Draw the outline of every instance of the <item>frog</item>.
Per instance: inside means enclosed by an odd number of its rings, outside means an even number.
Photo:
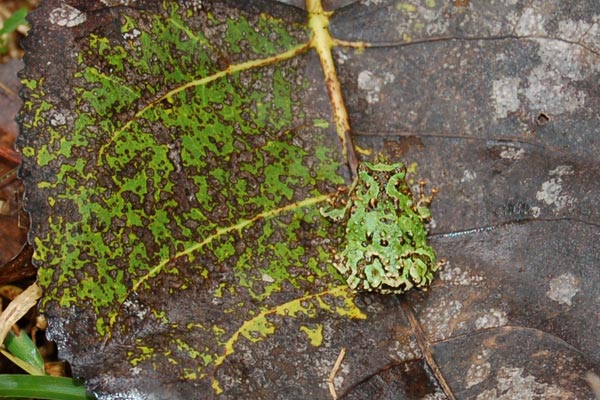
[[[320,208],[321,215],[332,222],[339,223],[344,231],[343,249],[335,255],[333,265],[342,275],[351,289],[356,292],[374,292],[382,294],[401,294],[413,288],[426,289],[432,282],[435,273],[444,262],[436,262],[436,254],[433,248],[427,244],[427,224],[431,219],[430,205],[437,190],[433,189],[429,195],[425,195],[425,181],[419,181],[419,195],[415,198],[407,181],[407,169],[403,162],[391,162],[386,156],[378,155],[373,162],[365,161],[359,164],[356,177],[348,189],[338,191],[327,206]]]

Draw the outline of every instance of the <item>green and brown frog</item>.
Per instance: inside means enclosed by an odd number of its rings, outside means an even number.
[[[338,195],[330,206],[321,209],[321,214],[332,221],[345,223],[345,240],[342,251],[336,256],[334,265],[344,277],[351,288],[357,291],[400,294],[412,288],[424,288],[429,286],[440,263],[436,263],[436,253],[427,243],[427,235],[426,222],[431,219],[429,206],[433,197],[424,195],[424,183],[420,181],[420,193],[416,201],[406,179],[406,168],[403,163],[390,163],[386,158],[379,156],[374,163],[364,162],[359,165],[358,176],[348,190],[345,202],[340,202]]]

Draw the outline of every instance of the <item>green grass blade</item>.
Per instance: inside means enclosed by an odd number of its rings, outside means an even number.
[[[10,17],[5,20],[3,26],[0,30],[0,34],[9,34],[13,32],[21,25],[26,25],[28,24],[25,18],[27,14],[27,8],[21,8],[13,13]]]
[[[45,371],[41,371],[33,367],[29,364],[17,357],[16,357],[9,352],[3,349],[0,349],[0,353],[3,355],[13,363],[22,369],[26,372],[31,375],[45,375]]]
[[[30,366],[26,371],[33,375],[45,375],[44,361],[37,347],[25,331],[21,331],[18,335],[10,331],[4,341],[4,345],[10,353]]]
[[[87,392],[82,382],[69,378],[46,376],[16,375],[0,375],[0,397],[27,398],[31,398],[55,400],[91,400],[96,398],[91,393]]]

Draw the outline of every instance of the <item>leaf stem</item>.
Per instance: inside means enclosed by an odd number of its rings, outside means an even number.
[[[309,14],[309,19],[308,24],[313,33],[310,44],[318,53],[330,99],[338,136],[342,144],[343,153],[348,163],[353,178],[357,177],[357,167],[358,163],[351,136],[351,130],[347,111],[343,97],[331,50],[337,43],[330,33],[328,28],[329,24],[329,16],[333,13],[324,11],[320,0],[306,0],[306,8]]]

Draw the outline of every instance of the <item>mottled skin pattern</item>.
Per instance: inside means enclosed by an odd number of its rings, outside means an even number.
[[[380,156],[375,163],[364,162],[359,166],[357,178],[348,192],[348,199],[343,207],[336,207],[335,201],[332,207],[321,209],[321,214],[334,221],[343,221],[345,225],[345,240],[342,252],[336,257],[335,266],[345,278],[349,286],[354,290],[384,293],[402,293],[414,287],[419,288],[427,287],[432,281],[434,272],[438,269],[435,252],[426,242],[427,231],[424,223],[431,217],[429,209],[431,197],[421,194],[415,204],[412,193],[406,181],[406,167],[401,163],[392,163]]]

